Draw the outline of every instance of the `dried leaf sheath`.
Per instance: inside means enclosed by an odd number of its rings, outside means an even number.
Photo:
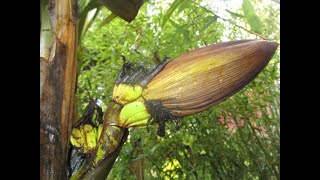
[[[277,43],[260,40],[242,40],[238,41],[232,41],[213,45],[191,51],[169,62],[161,72],[155,76],[143,91],[143,96],[147,99],[152,99],[161,101],[164,107],[168,109],[175,117],[180,117],[197,113],[206,109],[228,98],[237,92],[255,78],[259,73],[269,62],[278,46]]]

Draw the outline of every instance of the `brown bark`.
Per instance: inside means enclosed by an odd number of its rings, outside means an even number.
[[[51,27],[52,42],[50,42],[49,56],[47,57],[40,56],[40,179],[67,179],[67,159],[69,139],[69,135],[71,128],[73,116],[76,81],[77,64],[76,59],[76,37],[77,37],[75,12],[76,4],[74,0],[49,0],[49,5],[47,9],[49,12],[49,19],[44,21],[50,21]],[[43,4],[45,1],[41,1]]]

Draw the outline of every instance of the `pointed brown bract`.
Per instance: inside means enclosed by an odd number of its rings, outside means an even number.
[[[253,80],[268,63],[277,49],[278,44],[274,42],[270,42],[262,40],[238,40],[228,42],[220,43],[197,49],[184,54],[169,62],[160,73],[155,76],[143,91],[143,97],[148,100],[157,100],[161,101],[162,105],[166,108],[176,117],[180,117],[197,113],[213,106],[225,100],[237,92]]]
[[[100,4],[101,3],[105,6],[111,11],[118,16],[128,22],[131,22],[137,15],[139,10],[143,3],[143,0],[118,0],[114,1],[110,0],[99,0]]]

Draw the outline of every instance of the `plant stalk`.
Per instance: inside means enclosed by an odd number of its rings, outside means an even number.
[[[126,141],[128,134],[128,129],[117,126],[117,124],[122,106],[118,104],[111,102],[108,106],[104,116],[104,126],[102,130],[102,133],[99,139],[97,147],[92,155],[91,153],[77,173],[71,176],[70,180],[77,180],[81,179],[90,180],[105,180],[109,173],[113,165],[121,150],[122,146]]]
[[[44,59],[45,60],[49,60],[49,56],[50,48],[52,40],[51,25],[50,27],[49,12],[48,6],[49,4],[49,0],[43,0],[41,1],[40,2],[41,21],[40,36],[40,58]]]

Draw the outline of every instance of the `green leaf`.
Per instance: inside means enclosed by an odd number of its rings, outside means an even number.
[[[189,31],[187,30],[186,30],[182,31],[182,33],[184,38],[182,44],[186,44],[190,41],[189,36]]]
[[[90,19],[87,17],[86,20],[87,22],[83,30],[82,29],[83,33],[80,35],[83,37],[91,26],[94,21],[99,13],[101,9],[102,6],[101,6],[97,8],[95,13],[93,17]]]
[[[185,1],[178,6],[177,14],[181,13],[182,11],[188,8],[192,8],[193,3],[192,5],[189,1]]]
[[[80,42],[80,38],[83,37],[83,36],[87,30],[89,28],[96,17],[98,12],[99,12],[102,5],[97,2],[97,0],[86,1],[84,0],[80,0],[79,2],[78,0],[79,8],[79,14],[78,21],[79,19],[78,26],[78,42]],[[89,12],[90,11],[94,9],[97,9],[96,13],[92,19],[88,19],[87,16]]]
[[[169,20],[169,21],[174,28],[176,28],[176,30],[179,30],[180,28],[180,26],[176,23],[170,19]]]
[[[201,31],[204,31],[206,29],[212,24],[217,22],[217,18],[219,17],[215,16],[210,16],[206,18],[208,19],[208,20],[206,24],[203,26]]]
[[[249,1],[251,0],[243,0],[242,9],[243,9],[244,15],[247,21],[251,28],[251,30],[257,33],[262,33],[262,25],[259,16],[258,17],[251,2]]]
[[[230,15],[234,17],[245,18],[244,15],[236,13],[226,9],[226,13],[227,11]]]
[[[164,16],[161,27],[165,27],[164,26],[173,13],[181,4],[185,2],[185,0],[176,0],[171,4],[170,8],[169,8]],[[180,8],[180,12],[182,11]],[[182,6],[185,7],[187,6]]]
[[[90,1],[91,0],[78,0],[77,3],[77,7],[78,13],[79,15],[81,11],[82,12],[86,6],[87,6]]]
[[[79,19],[84,18],[88,13],[90,11],[101,6],[103,6],[96,1],[98,0],[94,0],[90,1],[88,4],[87,3],[85,7],[83,4],[83,8],[80,8],[84,10],[80,11]]]

